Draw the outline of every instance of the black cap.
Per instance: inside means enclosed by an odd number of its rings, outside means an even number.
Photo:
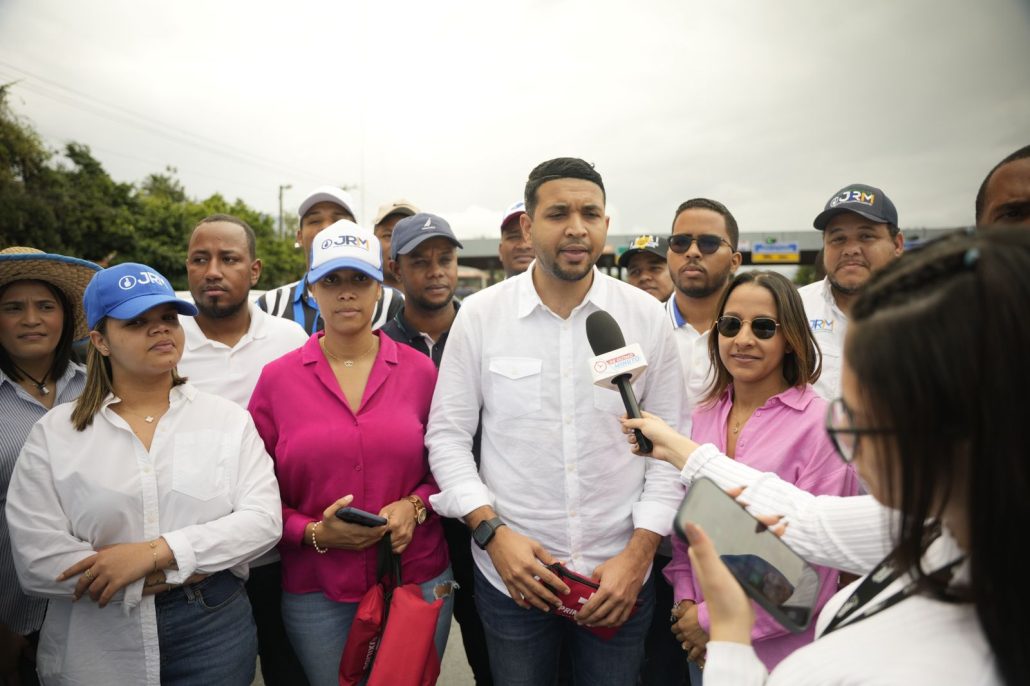
[[[629,261],[636,255],[642,252],[649,252],[660,257],[663,261],[667,259],[668,244],[666,239],[652,235],[640,235],[633,239],[626,250],[619,256],[617,265],[622,268],[628,268]]]
[[[850,184],[833,195],[826,204],[825,208],[815,219],[813,223],[814,227],[821,231],[825,229],[830,219],[837,214],[844,212],[852,212],[875,222],[898,226],[898,215],[894,204],[881,189],[863,184]]]

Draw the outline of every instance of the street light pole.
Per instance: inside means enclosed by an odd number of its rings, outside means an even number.
[[[284,236],[285,230],[283,208],[283,194],[284,190],[291,189],[293,185],[287,184],[280,184],[278,187],[279,227],[279,233],[280,237]]]

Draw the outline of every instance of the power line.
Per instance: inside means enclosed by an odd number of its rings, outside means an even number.
[[[170,141],[200,149],[250,165],[259,165],[280,172],[285,171],[323,183],[330,175],[323,176],[282,163],[176,127],[118,105],[104,101],[4,61],[0,59],[0,66],[12,69],[48,86],[19,80],[15,85],[26,90],[98,116],[140,129]]]

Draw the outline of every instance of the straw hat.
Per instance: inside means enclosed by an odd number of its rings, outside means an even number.
[[[95,273],[102,268],[98,265],[88,261],[56,254],[50,254],[34,248],[16,246],[0,250],[0,288],[16,281],[25,280],[34,280],[46,282],[55,286],[63,292],[73,308],[75,325],[74,339],[78,340],[86,337],[88,333],[83,307],[83,292]]]

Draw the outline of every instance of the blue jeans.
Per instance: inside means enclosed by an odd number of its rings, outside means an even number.
[[[227,570],[212,575],[196,584],[182,586],[155,597],[155,604],[161,661],[161,684],[184,686],[217,684],[228,686],[249,686],[254,679],[257,650],[256,631],[243,581]]]
[[[557,682],[559,650],[564,646],[571,658],[573,683],[577,686],[631,686],[636,685],[644,653],[644,640],[649,628],[655,603],[653,581],[649,579],[643,586],[639,595],[644,604],[619,630],[611,639],[605,640],[568,620],[533,608],[521,609],[509,596],[493,587],[477,568],[475,595],[487,641],[494,684],[501,686],[546,686]]]
[[[282,602],[282,614],[287,633],[311,686],[337,686],[340,662],[349,630],[357,610],[358,603],[344,603],[333,601],[320,592],[299,594],[284,592]],[[435,648],[442,661],[452,618],[454,589],[444,597],[434,637]],[[435,600],[435,586],[453,581],[452,570],[448,567],[442,574],[421,584],[423,598],[428,602]]]

